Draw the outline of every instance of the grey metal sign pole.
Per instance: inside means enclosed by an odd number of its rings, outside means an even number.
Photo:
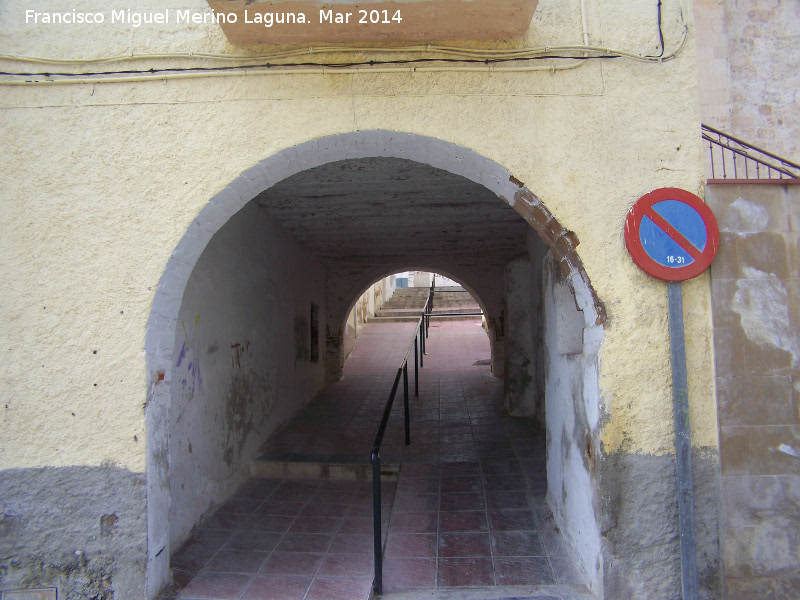
[[[667,282],[673,394],[678,488],[678,502],[680,522],[680,535],[683,600],[698,600],[698,575],[697,571],[695,521],[693,495],[693,483],[691,441],[689,421],[688,389],[681,282]]]
[[[697,600],[699,585],[697,567],[690,426],[689,421],[688,391],[681,282],[699,275],[712,264],[719,245],[719,230],[714,214],[698,196],[679,188],[659,188],[639,198],[630,209],[625,221],[624,236],[626,247],[634,262],[646,273],[667,283],[676,451],[683,600]]]

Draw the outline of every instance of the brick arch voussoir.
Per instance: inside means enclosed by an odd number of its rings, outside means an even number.
[[[512,176],[510,180],[520,188],[515,193],[513,203],[501,196],[503,200],[510,204],[517,213],[536,230],[541,239],[558,262],[563,274],[567,277],[567,281],[573,294],[576,294],[573,281],[568,277],[572,274],[579,276],[591,294],[596,314],[596,326],[605,323],[607,316],[606,308],[596,293],[591,283],[576,249],[579,244],[577,235],[560,224],[557,219],[537,196],[527,188],[525,184]]]

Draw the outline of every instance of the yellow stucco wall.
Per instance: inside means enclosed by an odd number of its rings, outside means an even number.
[[[208,201],[245,169],[287,147],[325,135],[372,129],[395,130],[443,139],[468,148],[504,166],[536,193],[564,226],[577,233],[586,270],[609,315],[600,357],[600,385],[606,418],[601,435],[606,451],[669,453],[674,451],[665,286],[641,273],[628,258],[622,238],[623,219],[632,202],[651,189],[672,185],[700,193],[702,171],[692,22],[687,42],[677,59],[659,64],[624,59],[594,60],[568,71],[507,73],[276,74],[69,85],[3,86],[0,103],[3,218],[0,222],[1,321],[4,406],[0,426],[0,468],[112,463],[137,471],[144,471],[145,329],[156,285],[171,253],[193,219]],[[0,7],[0,33],[4,53],[83,58],[134,52],[235,52],[215,26],[88,26],[72,28],[24,24],[25,8],[41,10],[48,3],[13,0]],[[708,279],[702,276],[684,285],[693,443],[698,446],[717,446]],[[589,36],[594,44],[646,53],[656,52],[657,31],[652,3],[587,1]],[[541,0],[527,37],[504,45],[580,44],[582,38],[578,1]],[[675,48],[681,35],[680,11],[689,20],[690,8],[671,0],[665,2],[664,32],[668,47]],[[204,8],[199,0],[171,0],[140,9]],[[3,70],[50,68],[3,61]],[[135,67],[150,68],[154,63],[145,59]],[[106,68],[102,65],[81,65],[81,70]],[[113,2],[103,10],[126,8]]]

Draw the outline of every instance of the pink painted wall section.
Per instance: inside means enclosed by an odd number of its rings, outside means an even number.
[[[230,42],[235,44],[272,43],[399,41],[412,41],[498,39],[521,36],[528,30],[538,0],[421,0],[323,3],[305,0],[293,0],[270,2],[246,2],[242,0],[208,0],[209,5],[217,16],[217,21]]]

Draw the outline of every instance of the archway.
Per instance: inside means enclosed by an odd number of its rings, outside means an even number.
[[[486,286],[493,282],[482,281],[469,272],[441,270],[424,263],[414,263],[403,268],[403,270],[424,272],[447,277],[462,287],[480,308],[483,313],[493,358],[497,356],[497,363],[493,371],[497,377],[503,377],[502,350],[498,351],[498,347],[502,347],[502,338],[498,340],[496,323],[502,312],[502,307],[496,304],[490,305],[485,297],[493,298],[491,294],[487,294]],[[377,278],[366,283],[360,278],[352,283],[344,298],[350,298],[349,302],[343,302],[329,308],[329,322],[334,330],[343,332],[344,340],[344,351],[340,352],[337,344],[333,348],[337,361],[336,365],[339,369],[352,348],[354,328],[350,322],[355,306],[375,284],[394,273],[394,269],[379,273]]]
[[[246,320],[261,310],[255,299],[293,280],[289,302],[276,301],[273,311],[287,310],[294,327],[294,361],[302,356],[302,340],[308,328],[300,318],[310,303],[327,314],[328,377],[335,373],[336,349],[341,346],[341,311],[355,291],[387,270],[388,262],[340,261],[334,278],[344,285],[321,287],[331,276],[309,240],[292,227],[294,216],[279,218],[270,208],[282,206],[280,192],[320,181],[314,169],[338,163],[353,176],[368,163],[411,169],[411,180],[423,170],[482,191],[482,204],[499,199],[525,220],[538,235],[529,235],[509,249],[528,256],[512,262],[509,254],[493,272],[495,283],[486,288],[500,294],[493,326],[504,340],[510,304],[530,315],[533,298],[546,312],[539,329],[522,337],[540,336],[551,355],[550,365],[559,364],[558,381],[573,380],[581,383],[564,389],[554,384],[545,391],[566,396],[557,405],[568,407],[557,420],[548,410],[548,428],[555,451],[552,468],[562,474],[559,494],[552,497],[557,518],[590,583],[596,588],[601,577],[597,470],[585,460],[597,461],[599,420],[596,360],[605,314],[576,253],[577,237],[561,226],[541,201],[525,186],[500,165],[456,144],[421,136],[387,131],[367,131],[331,136],[286,149],[250,168],[212,199],[189,228],[166,265],[152,307],[146,338],[148,393],[146,416],[148,431],[148,590],[154,594],[168,578],[169,554],[204,510],[202,501],[186,508],[186,492],[179,492],[181,478],[190,484],[191,473],[203,469],[187,434],[185,448],[174,430],[178,421],[186,421],[192,398],[206,385],[197,364],[221,348],[208,333],[192,349],[193,334],[185,324],[199,324],[204,316],[193,310],[205,293],[224,293],[208,271],[223,277],[229,274],[233,248],[243,240],[261,255],[262,266],[274,263],[264,253],[265,238],[284,240],[273,249],[282,252],[291,244],[291,261],[282,256],[274,281],[262,283],[254,293],[245,274],[236,279],[227,299],[233,301],[235,291],[247,291],[251,305],[241,316],[240,330],[250,327]],[[239,393],[233,388],[218,412],[239,437],[227,436],[222,453],[228,469],[213,482],[204,481],[206,503],[223,496],[236,481],[248,451],[257,441],[241,441],[256,427],[253,440],[278,423],[282,415],[253,424],[253,415],[237,412],[237,393],[253,395],[253,380],[242,381]],[[236,369],[257,371],[256,362],[275,360],[269,348],[253,349],[238,340],[229,346],[232,365],[224,375],[233,383]],[[509,292],[503,284],[507,266],[528,282]],[[289,271],[308,268],[313,269],[307,281],[296,282]],[[408,248],[391,247],[401,262],[420,264],[402,253]],[[264,373],[260,393],[266,397],[274,387]],[[446,210],[480,211],[478,200],[467,206],[454,206]],[[424,265],[431,270],[455,271],[432,260]],[[321,383],[319,365],[307,365],[303,367]],[[204,311],[227,305],[222,297],[213,304],[201,304]],[[562,323],[583,320],[566,335]],[[272,330],[267,323],[255,332],[261,339]],[[548,248],[551,265],[542,270]],[[429,209],[443,211],[444,207],[428,202]],[[554,356],[582,358],[553,361]],[[314,382],[303,393],[313,394]],[[469,231],[481,233],[480,223]],[[559,289],[567,289],[568,303]],[[308,190],[302,198],[314,199]],[[225,455],[236,445],[236,454]],[[475,260],[463,253],[463,261]],[[180,396],[188,389],[191,398]]]

